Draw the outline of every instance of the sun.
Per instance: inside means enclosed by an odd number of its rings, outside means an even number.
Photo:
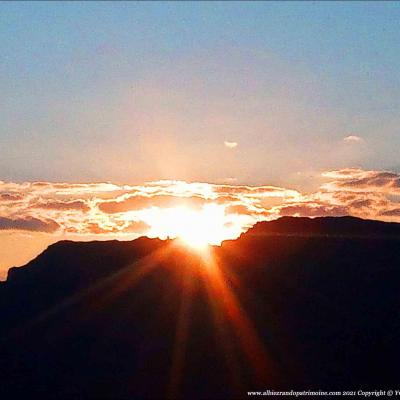
[[[190,234],[186,235],[186,234],[179,238],[184,245],[198,251],[202,251],[207,249],[210,244],[207,238],[200,234],[194,233],[196,234]]]
[[[193,249],[200,251],[205,250],[210,245],[220,245],[225,236],[223,216],[220,209],[213,207],[205,207],[199,211],[178,208],[173,211],[175,215],[174,224],[176,231],[176,237],[187,246]]]
[[[191,248],[199,251],[204,250],[211,245],[220,245],[222,241],[231,236],[230,228],[226,225],[225,207],[220,205],[211,203],[203,206],[202,208],[194,209],[186,207],[178,207],[163,209],[157,209],[149,210],[146,220],[152,228],[151,231],[151,236],[156,236],[162,238],[177,238],[185,245]]]
[[[198,250],[204,250],[210,245],[219,245],[223,239],[224,233],[224,212],[223,208],[216,205],[205,205],[201,210],[195,210],[183,207],[178,207],[170,210],[167,216],[169,229],[173,231],[171,236],[180,239],[183,243],[192,248]]]

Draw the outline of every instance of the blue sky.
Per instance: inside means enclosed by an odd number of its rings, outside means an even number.
[[[399,123],[400,91],[400,3],[342,2],[299,3],[241,2],[201,3],[45,2],[9,3],[1,2],[0,7],[0,170],[2,180],[104,181],[135,182],[157,179],[181,179],[220,182],[229,178],[239,183],[307,186],[307,178],[323,170],[348,167],[400,170],[397,151],[400,147]],[[224,141],[237,142],[237,147],[225,147]],[[343,140],[352,135],[360,140]]]

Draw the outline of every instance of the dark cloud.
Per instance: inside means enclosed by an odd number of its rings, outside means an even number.
[[[63,211],[68,210],[76,210],[84,212],[89,212],[90,208],[84,201],[80,200],[76,200],[74,201],[65,202],[63,201],[53,201],[39,202],[32,205],[31,204],[31,208],[45,209],[50,210],[59,210]]]
[[[304,216],[308,217],[331,216],[341,216],[348,215],[350,210],[345,206],[340,206],[320,204],[313,202],[308,203],[302,203],[286,205],[279,208],[279,215],[284,216]]]
[[[400,217],[400,208],[393,208],[395,209],[391,209],[384,211],[382,211],[379,215],[383,216],[392,217]]]
[[[96,234],[131,233],[142,234],[147,231],[151,227],[143,221],[132,221],[125,225],[119,222],[119,225],[109,226],[104,227],[99,224],[95,222],[90,222],[86,224],[84,229],[84,233]]]
[[[18,193],[0,193],[0,200],[5,201],[18,201],[23,199],[24,197],[22,194]]]
[[[359,199],[361,200],[356,200],[350,203],[349,206],[353,208],[360,209],[360,208],[371,207],[373,204],[374,206],[374,201],[373,201],[369,199]]]
[[[345,170],[333,171],[325,174],[325,176],[337,178],[337,180],[331,183],[338,188],[360,189],[372,191],[378,189],[387,190],[389,194],[390,191],[400,189],[400,175],[394,172],[382,171],[374,171],[352,170],[347,169]]]
[[[49,219],[42,220],[34,217],[14,218],[0,217],[0,230],[22,230],[31,231],[52,233],[56,231],[60,228],[59,224],[53,220]]]

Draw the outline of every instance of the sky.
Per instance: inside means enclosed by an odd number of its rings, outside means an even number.
[[[0,279],[11,265],[23,264],[59,238],[86,240],[97,238],[133,238],[143,234],[161,237],[178,235],[189,228],[174,224],[174,220],[219,221],[219,227],[204,225],[203,230],[217,232],[212,242],[235,237],[257,221],[282,216],[349,215],[400,222],[399,112],[400,108],[400,3],[392,2],[0,2],[0,241]]]
[[[308,175],[324,170],[348,167],[399,170],[398,150],[400,143],[398,124],[400,101],[400,4],[393,2],[314,3],[268,2],[150,2],[58,2],[1,2],[0,7],[0,112],[0,167],[2,179],[15,181],[36,180],[92,182],[105,180],[132,183],[162,179],[182,179],[192,181],[221,182],[229,178],[243,184],[289,184],[301,187],[309,185]],[[348,136],[360,137],[359,142],[343,141]],[[225,142],[237,143],[236,147],[225,146]]]

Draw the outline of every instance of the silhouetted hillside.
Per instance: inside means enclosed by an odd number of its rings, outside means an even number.
[[[189,251],[174,241],[141,238],[131,242],[58,242],[24,267],[12,269],[6,282],[0,286],[1,331],[0,352],[0,394],[7,398],[28,398],[89,399],[191,398],[247,398],[247,391],[272,389],[323,390],[394,389],[399,381],[398,365],[400,328],[398,287],[400,280],[400,225],[349,218],[284,218],[275,221],[260,223],[237,240],[224,242],[221,247],[213,247],[207,256]]]
[[[330,235],[353,236],[395,236],[400,237],[400,224],[396,223],[388,223],[379,221],[367,220],[349,216],[342,217],[319,217],[315,218],[299,217],[284,217],[271,221],[259,222],[250,230],[249,234],[269,234],[273,233],[288,234],[313,235]]]

